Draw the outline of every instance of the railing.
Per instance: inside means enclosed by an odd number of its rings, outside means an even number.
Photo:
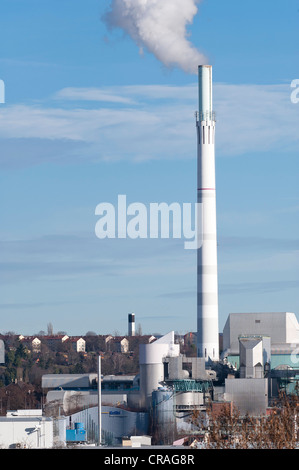
[[[205,380],[201,381],[189,379],[184,379],[180,380],[176,380],[172,382],[173,387],[176,393],[177,392],[186,392],[190,391],[205,392],[209,391],[212,387],[211,386],[211,382]]]
[[[197,122],[206,121],[215,121],[216,123],[216,114],[214,111],[208,112],[210,111],[204,112],[200,112],[200,114],[197,110],[195,113],[195,117]]]

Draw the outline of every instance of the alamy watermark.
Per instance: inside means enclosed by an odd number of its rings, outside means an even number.
[[[294,89],[291,94],[291,102],[295,104],[299,103],[299,79],[293,79],[291,83],[291,88],[295,88]]]
[[[158,203],[150,203],[148,208],[145,204],[138,202],[131,203],[127,207],[127,200],[125,195],[118,195],[117,209],[113,204],[105,202],[97,205],[95,211],[95,215],[101,216],[95,226],[95,234],[99,239],[110,238],[120,238],[141,239],[150,238],[154,239],[159,238],[185,238],[184,249],[197,249],[201,247],[202,243],[202,222],[203,212],[201,203],[184,203],[182,204],[175,202],[168,204],[164,202]]]
[[[4,81],[0,79],[0,104],[6,103],[5,102],[5,85]]]

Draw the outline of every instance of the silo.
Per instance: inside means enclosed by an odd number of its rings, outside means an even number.
[[[152,402],[152,392],[158,388],[164,380],[164,367],[163,358],[179,356],[179,345],[174,343],[174,332],[170,332],[157,340],[149,344],[141,344],[139,352],[140,376],[140,408],[150,409]]]
[[[175,440],[176,422],[174,411],[174,394],[173,390],[165,387],[160,387],[152,392],[152,408],[151,412],[153,433],[153,437],[156,444],[170,444]]]

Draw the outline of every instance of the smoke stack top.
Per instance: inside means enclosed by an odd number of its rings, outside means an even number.
[[[155,57],[167,67],[179,67],[184,71],[191,74],[197,74],[197,65],[207,63],[207,59],[188,39],[187,26],[191,24],[198,11],[197,5],[202,0],[111,0],[111,7],[109,12],[105,15],[104,20],[107,25],[110,29],[119,28],[128,34],[136,43],[142,54],[144,49],[155,55]]]
[[[135,315],[134,313],[130,313],[129,315],[128,313],[128,335],[131,336],[135,336]]]
[[[212,66],[208,65],[201,65],[198,67],[199,91],[199,112],[200,120],[211,119],[213,111],[212,90]]]

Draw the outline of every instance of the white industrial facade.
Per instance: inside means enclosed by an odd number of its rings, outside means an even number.
[[[41,411],[37,410],[18,410],[14,411],[8,412],[6,417],[0,417],[0,448],[4,449],[15,448],[40,449],[48,449],[53,448],[54,441],[53,430],[53,419],[51,418],[43,417]]]
[[[264,378],[240,378],[236,379],[225,379],[225,393],[224,395],[225,401],[232,402],[234,406],[238,409],[241,415],[250,414],[248,415],[254,416],[265,415],[268,405],[268,379]]]
[[[141,434],[143,435],[147,433],[149,422],[149,414],[145,412],[134,412],[119,407],[105,406],[101,406],[102,434],[102,441],[109,445],[117,445],[121,444],[123,436],[132,436]],[[77,422],[83,423],[85,429],[87,434],[87,440],[91,442],[98,442],[98,433],[99,429],[98,424],[98,407],[95,406],[73,414],[69,417],[69,424]]]
[[[240,378],[226,378],[225,383],[225,388],[224,399],[232,403],[239,411],[242,416],[247,414],[254,416],[265,415],[269,402],[269,389],[270,383],[267,374],[266,366],[270,364],[270,336],[245,335],[239,337],[240,373]]]
[[[253,335],[255,336],[246,336],[240,337],[239,341],[240,353],[240,378],[263,378],[264,376],[268,365],[270,369],[271,359],[271,344],[270,337]]]
[[[223,346],[224,354],[239,354],[239,337],[243,335],[265,335],[271,337],[271,352],[282,350],[291,352],[299,342],[299,325],[296,317],[294,313],[286,312],[265,312],[263,313],[231,313],[226,322],[223,332]]]

